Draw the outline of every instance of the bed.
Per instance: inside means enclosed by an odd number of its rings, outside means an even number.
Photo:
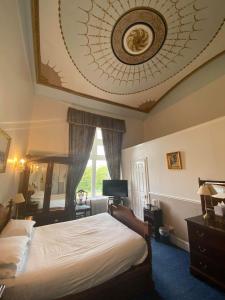
[[[6,279],[2,282],[6,285],[5,299],[35,300],[54,299],[66,300],[67,299],[106,299],[129,299],[133,296],[144,291],[150,290],[153,286],[151,275],[151,251],[149,242],[150,238],[150,231],[149,226],[136,218],[130,209],[120,206],[111,206],[111,215],[105,213],[79,220],[49,225],[35,228],[31,243],[27,253],[27,258],[24,269],[18,274],[16,278]]]

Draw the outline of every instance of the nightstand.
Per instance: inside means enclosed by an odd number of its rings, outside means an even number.
[[[145,206],[144,209],[144,221],[146,221],[151,225],[153,234],[153,238],[154,236],[156,240],[160,240],[159,227],[163,225],[162,216],[162,210],[157,207],[153,206]]]

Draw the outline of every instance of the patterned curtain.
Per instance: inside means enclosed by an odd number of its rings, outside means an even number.
[[[96,130],[96,126],[102,129],[103,139],[107,163],[110,175],[112,179],[119,179],[120,177],[121,149],[122,151],[122,138],[125,131],[125,121],[108,117],[77,110],[69,107],[67,119],[69,124],[69,154],[73,162],[69,168],[67,180],[66,205],[71,219],[73,219],[75,214],[75,204],[74,202],[76,189],[84,173],[90,154],[92,148]]]
[[[120,175],[121,157],[122,148],[123,132],[109,130],[107,129],[102,129],[103,142],[105,151],[105,154],[109,171],[109,172],[111,179],[120,179]]]
[[[80,125],[70,124],[69,127],[69,154],[71,157],[73,163],[69,166],[67,183],[66,196],[66,207],[69,213],[70,219],[74,219],[75,215],[75,205],[74,201],[75,197],[75,192],[85,170],[90,154],[92,148],[95,135],[96,128],[84,125]]]

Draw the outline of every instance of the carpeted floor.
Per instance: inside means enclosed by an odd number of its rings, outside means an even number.
[[[189,271],[189,254],[185,251],[173,246],[157,242],[154,240],[152,240],[153,266],[153,275],[155,286],[155,291],[150,295],[144,295],[135,300],[205,300],[225,300],[225,293],[218,289],[211,286],[191,275]]]

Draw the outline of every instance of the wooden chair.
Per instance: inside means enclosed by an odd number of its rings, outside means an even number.
[[[75,219],[78,219],[83,217],[87,217],[87,215],[91,215],[91,206],[87,204],[87,195],[88,193],[83,190],[79,190],[76,194],[76,198],[75,215]]]

